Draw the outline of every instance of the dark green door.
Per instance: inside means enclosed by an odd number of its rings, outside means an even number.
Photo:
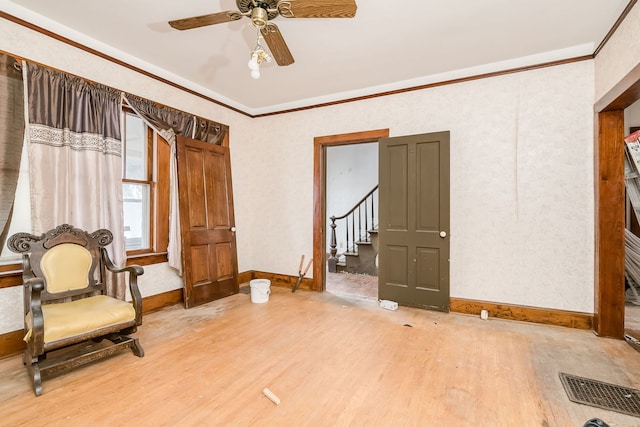
[[[393,300],[403,305],[431,308],[444,311],[449,310],[449,139],[449,131],[426,134],[380,139],[379,144],[379,198],[380,202],[379,239],[379,299]]]

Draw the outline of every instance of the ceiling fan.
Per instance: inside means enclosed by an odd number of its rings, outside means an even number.
[[[287,18],[351,18],[355,16],[357,6],[354,0],[236,0],[238,11],[226,11],[205,15],[169,21],[170,26],[179,30],[185,30],[239,20],[243,17],[249,17],[266,42],[278,66],[285,66],[293,63],[294,59],[278,27],[270,21],[279,16]],[[261,61],[266,58],[263,54]],[[267,56],[267,60],[271,59]]]

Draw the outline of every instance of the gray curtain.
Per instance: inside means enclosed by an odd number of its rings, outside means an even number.
[[[114,89],[27,62],[28,123],[27,130],[29,147],[31,199],[33,232],[39,234],[64,223],[68,223],[91,232],[101,228],[110,229],[115,239],[108,249],[111,257],[117,265],[124,265],[126,258],[124,235],[122,200],[121,117],[121,92]],[[126,292],[123,280],[107,282],[108,294],[117,298],[124,299]]]
[[[21,67],[17,60],[4,54],[0,54],[0,252],[4,246],[10,226],[22,152],[25,126],[24,117],[24,91]]]
[[[56,144],[69,146],[74,149],[80,150],[85,149],[120,155],[121,143],[120,115],[121,109],[121,92],[99,84],[88,82],[80,78],[30,63],[28,63],[28,79],[29,123],[36,124],[50,128],[64,130],[77,134],[87,133],[98,137],[85,140],[78,139],[70,141],[56,140]]]
[[[182,135],[194,139],[218,145],[221,145],[228,131],[228,126],[172,108],[164,106],[160,106],[153,102],[143,98],[130,94],[126,94],[125,98],[128,104],[156,131],[161,132],[170,130],[176,135]]]
[[[148,125],[157,131],[161,132],[170,130],[174,133],[189,137],[193,136],[195,124],[193,115],[169,107],[159,106],[153,102],[136,96],[131,94],[126,94],[125,98],[127,102],[145,121]]]
[[[196,127],[193,139],[208,142],[217,145],[221,145],[228,131],[228,126],[199,117],[196,117]]]

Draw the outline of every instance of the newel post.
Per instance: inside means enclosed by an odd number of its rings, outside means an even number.
[[[333,273],[337,272],[337,266],[338,258],[336,257],[337,253],[337,247],[336,230],[335,232],[336,226],[335,222],[337,217],[333,216],[331,218],[330,216],[331,224],[330,223],[331,231],[330,254],[328,261],[328,271]]]

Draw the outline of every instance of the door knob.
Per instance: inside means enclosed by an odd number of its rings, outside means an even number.
[[[446,231],[441,231],[439,234],[441,238],[445,238],[447,235]]]
[[[233,225],[230,229],[231,232],[235,232],[236,231],[236,227],[234,226]]]

